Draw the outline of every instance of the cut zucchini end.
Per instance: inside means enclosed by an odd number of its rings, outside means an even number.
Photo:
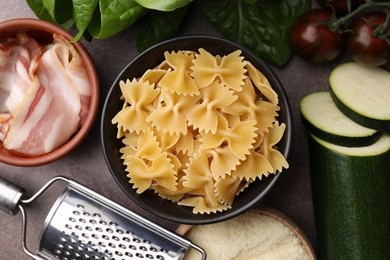
[[[347,116],[359,124],[371,128],[384,131],[390,131],[390,72],[380,67],[369,67],[358,64],[354,62],[349,62],[336,66],[333,70],[329,78],[329,86],[332,97],[337,107]]]
[[[330,91],[332,99],[339,110],[349,118],[358,124],[365,127],[375,129],[381,131],[390,131],[390,119],[378,119],[371,117],[366,116],[357,112],[348,106],[341,100],[336,95],[331,89]],[[390,104],[390,99],[389,102]]]
[[[364,157],[380,155],[390,151],[390,133],[382,133],[379,139],[374,143],[368,146],[356,147],[349,147],[337,145],[324,140],[316,136],[312,133],[310,133],[310,137],[323,146],[338,153],[350,156]]]
[[[339,145],[351,147],[366,146],[372,144],[378,140],[381,134],[376,130],[365,127],[358,124],[349,118],[340,111],[334,103],[328,91],[319,91],[317,92],[313,92],[306,95],[301,99],[300,107],[302,122],[308,130],[310,132],[322,139]]]

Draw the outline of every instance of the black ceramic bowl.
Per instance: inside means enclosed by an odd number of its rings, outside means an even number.
[[[191,207],[180,206],[174,203],[159,197],[152,191],[146,191],[142,194],[138,194],[133,190],[128,178],[119,150],[122,146],[121,140],[117,139],[117,126],[111,123],[112,118],[122,109],[121,94],[119,83],[122,80],[138,78],[148,69],[155,67],[163,61],[165,51],[192,50],[197,51],[200,47],[215,55],[225,55],[240,49],[244,58],[250,62],[266,76],[272,86],[279,96],[280,108],[278,121],[287,124],[286,133],[278,146],[280,151],[287,157],[291,146],[292,130],[292,121],[291,110],[288,99],[283,87],[277,77],[265,63],[250,51],[235,43],[221,38],[209,36],[187,36],[169,40],[158,44],[150,48],[139,55],[127,65],[114,82],[109,92],[104,105],[101,124],[101,135],[104,155],[109,168],[114,178],[120,187],[134,202],[147,211],[159,217],[172,222],[187,224],[205,224],[214,223],[229,219],[242,213],[255,205],[262,200],[274,185],[279,177],[280,173],[256,181],[250,184],[249,187],[237,196],[234,201],[231,209],[222,212],[207,214],[193,214]]]

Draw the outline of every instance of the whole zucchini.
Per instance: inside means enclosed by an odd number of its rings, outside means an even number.
[[[377,142],[369,146],[359,147],[345,147],[332,144],[309,134],[309,153],[314,212],[317,232],[317,251],[320,259],[344,260],[349,259],[362,259],[375,260],[390,259],[390,134],[383,134]]]

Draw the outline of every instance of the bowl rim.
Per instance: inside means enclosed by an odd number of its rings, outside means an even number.
[[[271,177],[272,179],[265,189],[252,200],[243,206],[235,210],[229,209],[221,212],[206,214],[208,219],[185,218],[179,217],[159,212],[159,211],[135,198],[135,192],[133,189],[129,190],[119,179],[115,170],[111,164],[108,157],[110,152],[107,144],[105,141],[105,120],[111,97],[115,91],[120,80],[124,74],[142,58],[150,52],[156,49],[169,46],[174,43],[183,41],[204,40],[209,40],[213,42],[224,43],[241,50],[243,56],[249,55],[263,66],[261,73],[266,74],[267,79],[275,83],[283,96],[282,100],[286,115],[286,147],[283,154],[288,159],[292,144],[292,112],[288,96],[281,82],[267,63],[243,46],[237,43],[218,36],[204,35],[193,34],[195,35],[189,35],[176,37],[163,41],[152,46],[131,59],[129,63],[123,68],[113,82],[111,86],[104,102],[101,117],[100,131],[102,147],[105,160],[111,174],[117,184],[126,195],[134,202],[143,209],[152,214],[163,219],[176,223],[195,225],[200,224],[208,224],[215,223],[229,219],[241,214],[254,206],[264,199],[271,189],[275,184],[280,176],[280,171]],[[194,216],[203,214],[193,214]],[[178,207],[180,206],[175,203]]]
[[[34,157],[19,156],[16,154],[0,152],[0,162],[2,162],[10,165],[26,167],[29,166],[37,166],[47,164],[55,161],[63,157],[75,149],[85,138],[93,126],[96,118],[99,107],[100,95],[100,84],[98,74],[91,56],[81,42],[71,42],[80,56],[87,70],[91,86],[91,96],[89,108],[87,116],[83,125],[66,143],[49,153]],[[0,38],[5,36],[1,35],[5,32],[7,33],[12,30],[23,32],[27,32],[32,30],[39,31],[49,34],[59,34],[65,36],[66,39],[70,41],[74,36],[63,28],[50,22],[34,18],[15,18],[0,22]],[[1,146],[1,149],[7,150]]]

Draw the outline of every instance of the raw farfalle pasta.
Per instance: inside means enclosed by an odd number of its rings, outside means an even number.
[[[186,52],[174,52],[170,53],[165,51],[164,55],[168,65],[173,69],[167,72],[161,80],[159,84],[162,88],[174,93],[186,95],[199,95],[199,89],[196,84],[193,78],[189,75],[190,71],[190,67],[192,64],[193,54]]]
[[[153,182],[161,186],[172,190],[176,190],[176,173],[174,170],[175,166],[171,161],[167,152],[162,151],[157,140],[152,131],[149,129],[144,133],[140,133],[136,146],[127,146],[121,149],[126,167],[126,169],[129,173],[130,182],[133,183],[135,189],[137,189],[137,193],[141,193],[150,188]]]
[[[240,57],[241,51],[238,50],[230,54],[225,56],[220,59],[216,59],[212,54],[201,48],[199,50],[199,54],[195,54],[196,58],[193,61],[193,70],[192,75],[197,85],[201,89],[207,87],[212,83],[217,80],[221,81],[226,87],[239,91],[241,90],[241,87],[244,83],[246,69],[245,68],[245,64],[241,55]]]
[[[200,98],[200,96],[181,95],[162,89],[161,92],[161,101],[150,114],[146,119],[147,122],[149,122],[160,131],[167,132],[170,134],[182,134],[186,135],[188,129],[187,124],[187,120],[185,116],[185,111],[191,109],[196,103]]]
[[[245,159],[245,155],[250,153],[248,152],[252,147],[252,143],[256,142],[255,141],[256,133],[256,120],[248,120],[239,122],[232,127],[229,127],[228,122],[223,116],[220,116],[219,125],[218,131],[214,134],[203,133],[200,139],[201,143],[202,143],[201,148],[204,149],[210,149],[220,147],[225,143],[229,149],[238,159],[243,160]]]
[[[148,106],[152,103],[159,93],[159,89],[154,88],[154,86],[134,79],[133,81],[120,82],[120,87],[125,101],[124,108],[113,118],[113,123],[117,123],[119,128],[124,132],[135,132],[137,133],[144,132],[150,127],[150,123],[146,121],[150,111],[149,112]]]
[[[189,124],[198,129],[207,133],[210,132],[216,134],[219,123],[219,118],[220,110],[225,107],[233,103],[237,98],[233,91],[231,91],[227,88],[221,83],[215,81],[209,86],[200,90],[202,99],[198,104],[196,104],[185,112],[185,114]]]
[[[202,48],[198,52],[188,51],[166,52],[164,61],[154,68],[150,68],[139,78],[119,83],[123,96],[123,107],[113,119],[112,123],[117,124],[118,132],[117,137],[122,139],[123,146],[120,150],[129,181],[138,194],[150,189],[161,197],[182,206],[191,207],[194,214],[208,214],[231,209],[234,199],[253,182],[288,167],[288,163],[277,147],[285,132],[286,124],[279,124],[277,118],[279,109],[277,93],[273,90],[266,77],[241,55],[239,50],[224,56],[213,55]]]
[[[243,116],[256,121],[256,126],[259,134],[261,134],[269,129],[276,120],[277,115],[277,111],[280,109],[278,105],[262,99],[257,97],[254,87],[250,78],[246,78],[242,91],[236,93],[239,102],[235,102],[228,106],[221,109],[225,112],[225,113],[242,117]]]

